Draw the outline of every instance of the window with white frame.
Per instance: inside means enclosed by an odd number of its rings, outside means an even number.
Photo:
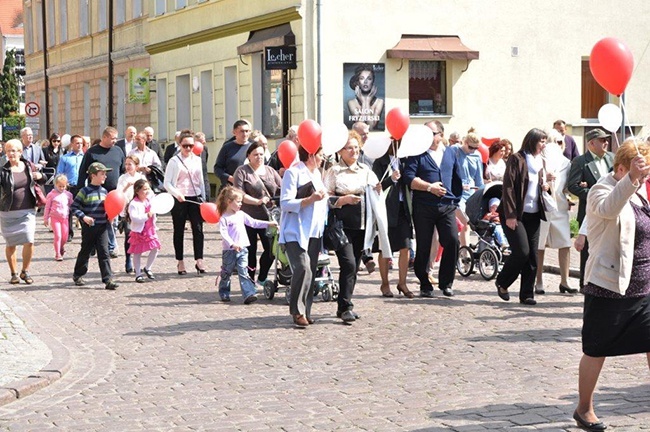
[[[115,24],[121,24],[125,22],[126,18],[126,0],[117,0],[114,2],[114,6],[115,10],[114,9]]]
[[[136,19],[141,17],[142,15],[142,11],[143,7],[142,4],[142,0],[133,0],[132,9],[132,19]]]
[[[52,107],[51,112],[52,116],[51,114],[52,129],[54,132],[59,133],[59,94],[57,89],[51,89],[51,100],[50,102]]]
[[[448,114],[446,63],[445,61],[412,61],[409,62],[409,111],[411,115],[421,115],[426,116],[433,115]]]
[[[166,13],[166,0],[155,0],[155,16],[162,15],[162,14]]]
[[[69,134],[71,131],[71,115],[69,114],[71,111],[71,95],[70,86],[65,85],[64,88],[64,102],[65,124],[65,128],[64,132]]]
[[[60,41],[62,43],[68,41],[68,0],[59,0],[59,19]]]
[[[25,5],[24,10],[24,18],[25,16],[24,25],[25,47],[26,53],[30,54],[34,52],[33,24],[32,10],[31,6]]]
[[[184,75],[180,75],[176,77],[176,130],[187,129],[191,129],[191,96],[190,77],[189,73]]]
[[[126,76],[122,75],[116,76],[117,92],[116,96],[117,102],[117,127],[118,131],[124,131],[126,128],[125,110],[126,94]]]
[[[108,125],[108,85],[106,79],[99,79],[99,125],[100,131]]]
[[[89,7],[88,0],[79,0],[79,37],[83,37],[89,35]]]
[[[34,22],[38,24],[32,27],[34,28],[34,33],[36,40],[36,51],[40,51],[43,50],[43,43],[42,20],[43,16],[41,7],[37,6],[35,9],[35,18]]]
[[[90,89],[90,83],[83,83],[83,99],[84,125],[83,132],[85,136],[90,136],[90,128],[91,112]]]
[[[201,130],[205,135],[207,140],[214,140],[214,126],[215,122],[214,113],[213,87],[212,80],[212,70],[202,71],[200,75],[201,114]]]
[[[46,3],[47,7],[47,46],[50,47],[56,45],[56,29],[59,24],[56,20],[55,11],[55,1],[50,1]]]
[[[98,22],[98,31],[102,31],[106,29],[107,27],[107,5],[106,0],[98,0],[97,4]]]
[[[167,141],[168,137],[168,128],[167,95],[167,79],[157,79],[156,82],[157,114],[158,122],[158,137],[159,141]]]
[[[179,9],[185,8],[187,5],[187,0],[176,0],[176,7],[177,11]]]

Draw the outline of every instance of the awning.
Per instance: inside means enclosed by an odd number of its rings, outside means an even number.
[[[395,58],[415,60],[474,60],[479,58],[479,52],[471,50],[463,44],[458,36],[441,36],[419,35],[403,35],[396,46],[386,52],[388,58]]]
[[[252,54],[253,53],[262,52],[266,46],[276,46],[295,45],[295,36],[291,29],[291,25],[288,23],[264,29],[251,32],[247,42],[237,47],[237,51],[238,55]]]

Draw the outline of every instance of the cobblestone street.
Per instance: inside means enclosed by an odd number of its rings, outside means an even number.
[[[582,297],[559,294],[557,275],[545,274],[547,295],[537,297],[539,305],[531,307],[499,300],[493,284],[475,274],[465,280],[457,276],[454,298],[444,298],[439,291],[433,299],[382,298],[379,294],[379,274],[361,274],[355,293],[355,310],[362,318],[349,327],[335,318],[336,304],[319,300],[314,305],[315,324],[303,330],[293,328],[282,289],[271,302],[263,298],[251,305],[243,305],[238,283],[234,279],[232,303],[219,302],[214,283],[221,257],[216,225],[206,225],[206,275],[177,276],[171,239],[171,219],[166,215],[158,221],[163,248],[153,269],[158,280],[139,285],[124,270],[123,248],[112,264],[120,286],[115,292],[103,290],[95,258],[91,262],[86,287],[73,287],[71,277],[80,238],[74,239],[63,262],[54,262],[50,235],[39,221],[32,285],[10,285],[5,262],[0,287],[0,402],[0,429],[10,431],[74,430],[79,431],[302,431],[313,430],[430,431],[536,430],[551,431],[577,431],[572,415],[577,399],[577,371],[581,352],[580,337]],[[645,355],[608,359],[596,393],[596,411],[601,418],[615,431],[650,430],[650,379]],[[16,381],[31,376],[49,377],[47,383],[32,378],[34,393],[12,401]],[[409,288],[418,292],[413,274],[409,273]],[[186,231],[186,255],[192,248]],[[185,259],[189,271],[194,261]]]

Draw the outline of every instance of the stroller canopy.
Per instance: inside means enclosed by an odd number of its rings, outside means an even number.
[[[498,181],[493,181],[477,189],[466,201],[466,214],[471,224],[477,224],[489,210],[488,205],[489,200],[493,198],[501,199],[502,195],[502,182]]]

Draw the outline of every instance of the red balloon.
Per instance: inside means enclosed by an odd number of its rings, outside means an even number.
[[[195,141],[192,151],[195,155],[200,156],[204,148],[204,146],[202,143],[198,142]]]
[[[321,139],[322,133],[321,126],[316,121],[309,119],[300,122],[297,133],[300,144],[309,154],[315,154],[321,146]]]
[[[116,189],[111,191],[108,193],[104,202],[105,211],[109,220],[112,221],[115,217],[121,213],[124,208],[126,204],[126,198],[125,194],[121,191]]]
[[[497,142],[501,139],[499,138],[491,138],[481,137],[481,139],[482,143],[483,143],[488,146],[488,147]]]
[[[277,150],[279,159],[286,170],[289,168],[296,158],[297,150],[296,144],[289,140],[285,140],[279,145]]]
[[[387,113],[386,118],[386,126],[392,137],[397,140],[401,139],[406,132],[409,126],[410,122],[410,118],[408,113],[402,109],[397,107],[392,109]]]
[[[218,223],[220,219],[220,215],[217,209],[217,205],[215,203],[205,202],[200,204],[200,213],[202,217],[205,222],[214,224]]]
[[[479,143],[478,153],[479,152],[480,153],[482,161],[485,165],[488,161],[489,155],[489,147],[483,143]]]
[[[614,38],[608,37],[597,42],[592,49],[589,62],[592,75],[599,84],[609,92],[615,95],[620,96],[624,91],[632,75],[634,64],[633,55],[627,46],[621,41]]]

